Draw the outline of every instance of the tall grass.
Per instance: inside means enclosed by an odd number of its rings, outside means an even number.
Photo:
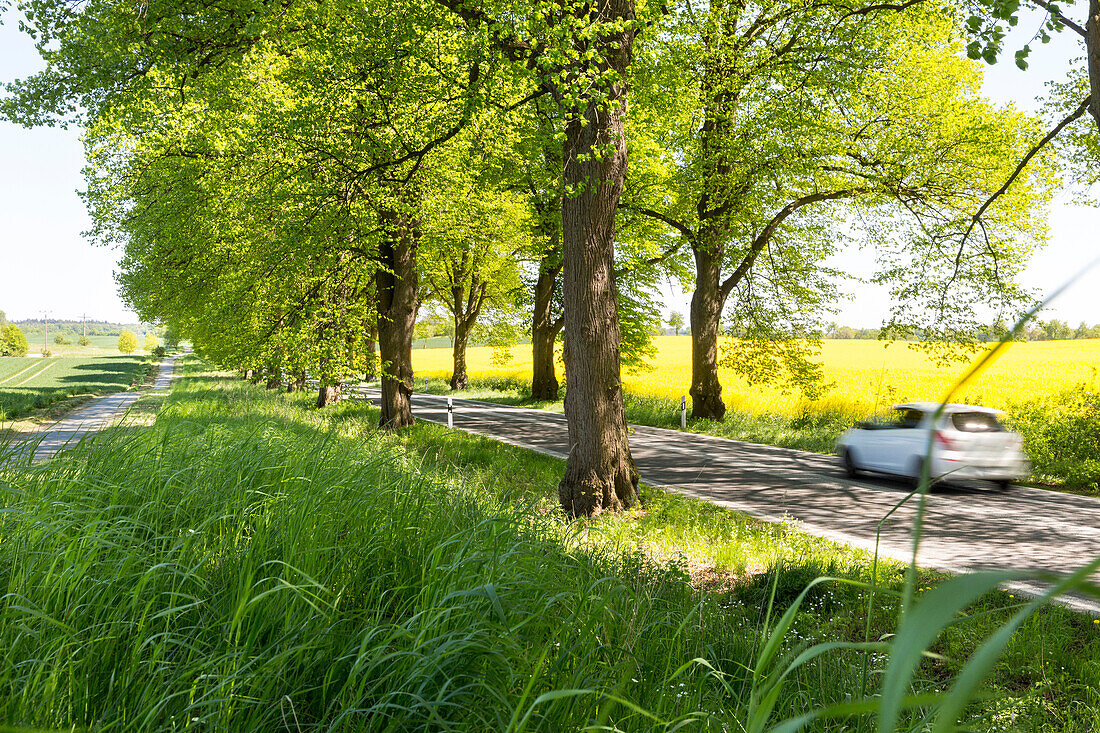
[[[306,410],[309,395],[287,398],[243,384],[191,378],[178,384],[153,428],[120,428],[47,464],[0,463],[0,725],[115,730],[759,730],[787,719],[825,730],[874,730],[877,724],[859,693],[883,688],[902,579],[900,567],[890,565],[878,576],[880,599],[865,626],[863,595],[871,577],[866,556],[832,554],[825,542],[745,519],[703,503],[647,489],[645,511],[572,523],[551,510],[559,466],[554,460],[426,424],[400,436],[375,432],[373,410],[356,403],[325,414]],[[933,708],[922,707],[1004,617],[1013,602],[994,595],[969,623],[949,625],[936,642],[940,658],[917,657],[903,680],[901,726],[919,726]],[[1019,671],[1060,644],[1064,663],[1097,670],[1097,635],[1066,611],[1024,619],[1024,629],[1047,623],[1048,647],[1037,656],[1027,635],[1008,641]],[[704,590],[685,555],[645,551],[661,532],[671,548],[726,548],[728,575]],[[1068,700],[1080,714],[1077,730],[1096,730],[1097,699],[1077,690]],[[1001,702],[971,708],[978,727],[997,728]],[[1025,720],[1041,725],[1063,719],[1041,698]],[[844,575],[844,582],[806,584],[822,573]],[[766,545],[763,565],[751,558],[752,546]],[[1031,670],[1019,678],[1028,689],[1038,680]]]

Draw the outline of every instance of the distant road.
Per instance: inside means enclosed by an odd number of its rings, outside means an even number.
[[[29,445],[34,445],[34,461],[46,460],[65,448],[76,444],[85,437],[109,427],[122,417],[141,395],[139,391],[126,391],[98,398],[69,413],[56,423],[23,441]],[[161,364],[153,386],[153,391],[169,389],[174,373],[175,357],[168,357]]]
[[[643,481],[697,497],[766,520],[794,519],[807,532],[873,550],[878,523],[910,490],[902,483],[885,478],[847,479],[835,457],[659,428],[631,425],[630,448]],[[1100,499],[1017,486],[1004,491],[979,482],[937,488],[928,501],[925,530],[918,558],[921,566],[957,572],[978,569],[1039,569],[1060,572],[1071,570],[1100,554]],[[562,414],[455,398],[454,427],[565,459],[569,449],[565,418]],[[912,552],[912,528],[917,496],[883,523],[880,554],[907,562]],[[446,397],[416,394],[412,400],[415,417],[446,424]],[[1069,604],[1098,613],[1100,604],[1083,601]],[[377,405],[378,389],[364,389],[361,393]]]

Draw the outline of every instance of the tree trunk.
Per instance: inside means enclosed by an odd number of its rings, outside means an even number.
[[[254,370],[250,372],[250,383],[254,385],[260,383],[263,379],[263,370]]]
[[[564,148],[564,184],[570,193],[563,202],[564,312],[566,326],[564,343],[567,384],[565,402],[570,448],[564,475],[559,485],[559,498],[564,510],[572,516],[591,516],[603,510],[620,510],[630,507],[637,499],[638,474],[629,451],[620,372],[620,332],[614,266],[615,214],[627,171],[627,152],[624,134],[628,71],[633,39],[632,23],[623,30],[597,39],[604,56],[599,72],[610,72],[617,78],[593,93],[606,99],[592,99],[582,112],[583,121],[574,110],[567,120]],[[595,7],[600,21],[634,20],[633,0],[598,0]]]
[[[1100,0],[1090,0],[1089,5],[1088,17],[1086,23],[1086,49],[1090,83],[1090,113],[1094,118],[1099,130],[1100,128]]]
[[[709,247],[704,244],[694,247],[696,266],[696,283],[691,302],[690,317],[692,348],[692,380],[689,392],[692,398],[692,418],[723,420],[726,409],[722,397],[722,388],[718,375],[718,336],[721,314],[725,299],[721,292],[721,246]]]
[[[337,402],[341,399],[342,393],[341,385],[324,385],[320,386],[316,406],[318,408],[323,408],[329,405]]]
[[[288,392],[304,391],[306,387],[307,376],[305,370],[302,370],[294,374],[294,379],[288,382],[287,387]]]
[[[559,384],[556,376],[555,363],[554,342],[563,325],[563,318],[554,319],[552,311],[553,296],[558,276],[563,268],[560,263],[548,266],[544,259],[534,291],[534,308],[532,324],[532,345],[533,359],[532,398],[539,400],[558,400]],[[547,256],[557,255],[556,251]]]
[[[251,381],[253,377],[253,370],[247,369],[243,371],[243,379]]]
[[[266,385],[266,389],[276,389],[282,387],[282,377],[280,369],[276,368],[270,368],[268,371],[268,375]]]
[[[378,302],[378,342],[381,360],[381,381],[382,393],[380,426],[391,430],[414,424],[411,408],[413,377],[411,351],[417,306],[417,277],[415,261],[419,222],[409,211],[391,211],[383,212],[382,219],[385,236],[379,247],[379,253],[382,265],[376,276],[376,291]]]
[[[468,386],[468,381],[466,359],[466,352],[469,334],[472,324],[456,319],[455,326],[455,336],[453,350],[453,372],[450,384],[451,390],[466,390]]]

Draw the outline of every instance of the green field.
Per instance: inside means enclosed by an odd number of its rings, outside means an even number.
[[[148,369],[149,359],[144,356],[118,356],[94,356],[38,358],[0,357],[0,419],[11,419],[74,396],[107,394],[128,389],[136,379],[141,379]]]

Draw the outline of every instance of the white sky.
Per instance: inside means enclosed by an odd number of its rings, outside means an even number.
[[[82,189],[83,150],[77,130],[53,128],[26,129],[0,121],[0,308],[12,319],[39,318],[45,310],[51,318],[74,319],[86,313],[89,318],[131,322],[137,319],[120,301],[113,275],[120,252],[91,246],[82,234],[91,224],[77,190]],[[1061,196],[1051,211],[1052,239],[1047,249],[1036,258],[1024,277],[1025,285],[1048,293],[1100,254],[1100,209],[1069,205]],[[1013,101],[1022,108],[1034,110],[1044,83],[1064,73],[1067,60],[1082,54],[1077,35],[1065,32],[1048,45],[1034,44],[1028,72],[1015,68],[1010,55],[1036,30],[1038,19],[1029,25],[1025,20],[1007,42],[1005,59],[987,70],[986,93],[995,99]],[[0,81],[25,77],[42,66],[30,39],[17,31],[16,18],[9,13],[0,27]],[[1100,267],[1055,303],[1047,315],[1072,322],[1100,323]],[[857,327],[879,326],[890,307],[886,292],[860,285],[833,320]],[[871,271],[870,255],[855,251],[841,254],[831,263],[859,274]],[[690,295],[666,286],[663,294],[668,308],[687,314]],[[1100,201],[1100,191],[1093,191],[1095,200]]]

